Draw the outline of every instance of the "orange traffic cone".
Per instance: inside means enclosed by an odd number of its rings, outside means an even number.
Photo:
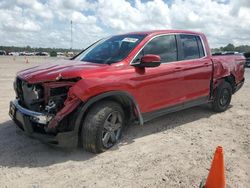
[[[224,169],[224,159],[223,148],[220,146],[219,145],[216,149],[213,160],[211,166],[208,176],[207,181],[206,179],[205,187],[204,185],[201,187],[210,188],[226,188],[225,176]]]

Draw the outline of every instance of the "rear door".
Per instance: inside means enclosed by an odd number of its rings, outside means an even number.
[[[177,37],[178,49],[179,53],[178,64],[179,69],[182,73],[183,77],[183,82],[184,84],[182,88],[185,94],[185,100],[183,101],[188,101],[209,96],[210,90],[210,83],[212,75],[212,62],[209,57],[207,57],[201,37],[197,35],[178,34]]]

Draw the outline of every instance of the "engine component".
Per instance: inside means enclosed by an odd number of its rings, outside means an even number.
[[[45,112],[46,110],[49,114],[50,113],[54,111],[56,111],[56,105],[54,101],[50,100],[49,99],[48,105],[45,106]]]

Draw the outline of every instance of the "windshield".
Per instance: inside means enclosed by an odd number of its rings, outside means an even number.
[[[126,57],[127,57],[130,52],[144,39],[146,35],[132,34],[129,34],[125,35],[121,35],[115,36],[105,39],[103,39],[92,45],[76,57],[74,60],[86,61],[89,62],[103,64],[109,64],[121,61],[122,60]]]

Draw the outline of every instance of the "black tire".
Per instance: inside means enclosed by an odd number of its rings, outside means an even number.
[[[110,148],[117,143],[121,136],[123,127],[124,127],[125,117],[124,112],[121,106],[117,103],[113,101],[103,101],[94,105],[87,114],[82,126],[81,137],[83,148],[87,151],[94,153],[100,153],[105,151]]]
[[[231,101],[232,93],[232,87],[229,82],[224,82],[216,88],[215,93],[214,100],[212,104],[212,107],[215,112],[224,112],[229,106]]]

